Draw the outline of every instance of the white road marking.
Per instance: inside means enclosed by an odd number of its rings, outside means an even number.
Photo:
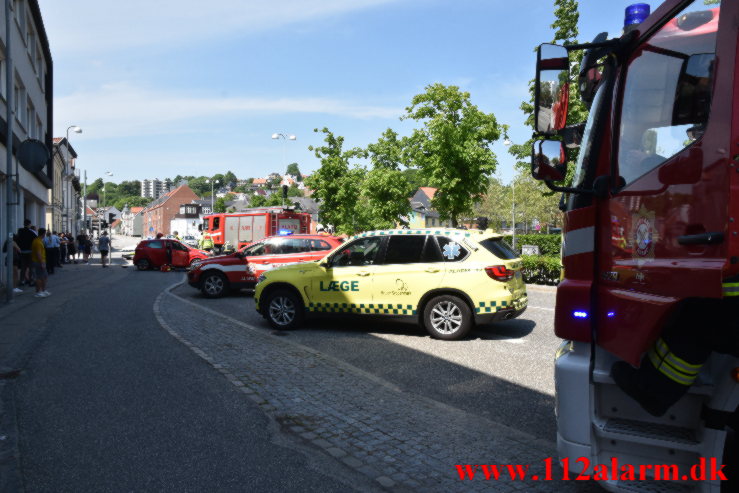
[[[543,307],[528,305],[527,308],[533,309],[537,309],[549,311],[554,311],[555,309],[553,308]]]

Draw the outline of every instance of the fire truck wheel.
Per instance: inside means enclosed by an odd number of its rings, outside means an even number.
[[[151,268],[151,263],[146,259],[141,259],[137,261],[136,265],[137,269],[142,271],[147,270]]]
[[[289,290],[279,289],[268,294],[265,305],[266,309],[266,317],[272,327],[279,330],[288,330],[297,328],[302,324],[304,316],[304,308],[303,303],[299,296]]]
[[[432,298],[424,307],[424,324],[427,331],[435,338],[445,340],[455,340],[463,338],[468,334],[472,327],[472,314],[468,305],[461,299],[455,296],[447,295],[443,295]]]
[[[202,280],[202,285],[201,290],[205,297],[210,298],[216,298],[224,296],[228,291],[228,283],[225,277],[219,272],[213,271],[215,272],[209,272],[204,274]]]

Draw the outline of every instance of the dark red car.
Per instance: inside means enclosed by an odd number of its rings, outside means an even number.
[[[259,276],[266,271],[286,264],[319,260],[342,243],[342,239],[332,236],[322,235],[294,234],[286,236],[273,236],[254,243],[233,254],[214,257],[194,263],[188,273],[188,281],[191,286],[201,290],[206,297],[214,298],[222,296],[232,289],[253,288]]]
[[[175,239],[159,238],[161,239],[143,240],[137,245],[133,258],[133,262],[139,270],[145,270],[153,268],[157,268],[163,265],[169,264],[175,267],[189,267],[194,261],[209,258],[208,252],[193,248]]]

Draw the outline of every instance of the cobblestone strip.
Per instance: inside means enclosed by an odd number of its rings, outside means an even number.
[[[543,459],[555,456],[554,445],[500,424],[420,396],[401,391],[395,386],[353,366],[260,328],[255,327],[176,296],[170,292],[174,285],[158,297],[154,307],[155,314],[165,330],[224,375],[233,385],[249,396],[288,433],[292,433],[374,480],[383,487],[394,490],[441,491],[576,491],[574,485],[556,481],[544,481]],[[540,480],[512,481],[506,468],[498,481],[486,481],[480,470],[474,480],[460,481],[457,464],[530,464],[527,477],[537,476]],[[556,461],[552,474],[555,478],[560,474]]]

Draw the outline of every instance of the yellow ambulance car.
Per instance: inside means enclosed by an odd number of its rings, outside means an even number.
[[[463,338],[472,329],[473,325],[517,317],[525,310],[527,303],[526,289],[521,272],[521,262],[500,236],[490,231],[452,229],[403,229],[367,232],[357,235],[328,254],[323,260],[286,266],[269,271],[259,278],[254,295],[257,310],[277,329],[291,329],[300,326],[307,314],[340,313],[350,316],[373,315],[409,317],[422,325],[435,338],[450,340]]]

